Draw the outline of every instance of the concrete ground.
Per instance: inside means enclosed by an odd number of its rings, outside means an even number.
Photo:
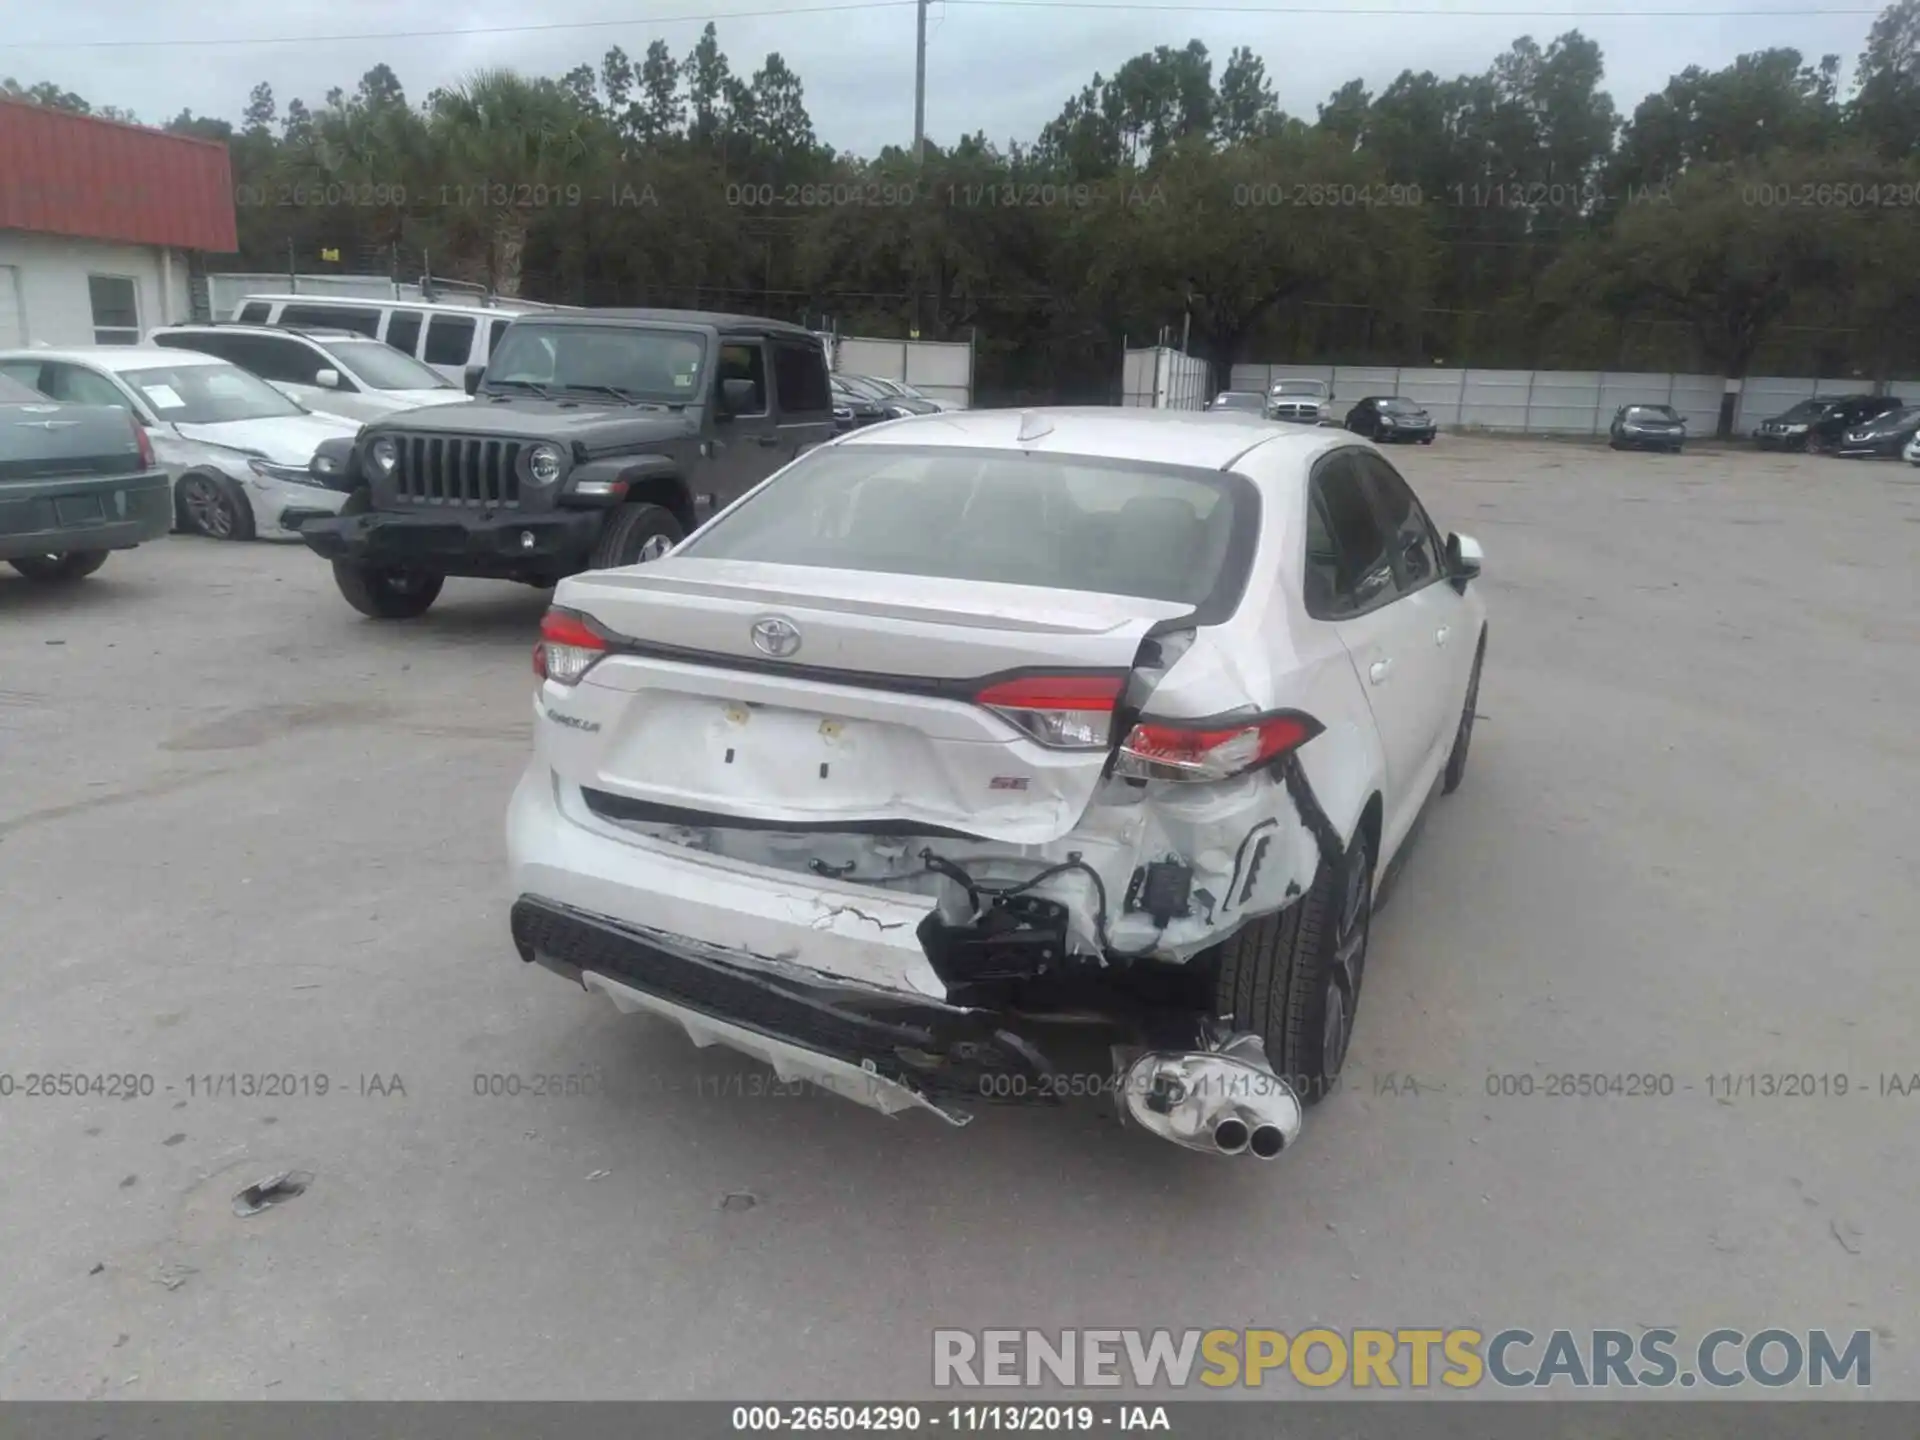
[[[506,940],[502,811],[530,744],[528,649],[545,597],[508,586],[455,581],[426,620],[386,627],[351,613],[304,549],[171,539],[120,557],[69,593],[0,578],[0,1071],[15,1087],[0,1103],[0,1397],[900,1397],[928,1390],[934,1327],[1507,1326],[1875,1329],[1874,1393],[1920,1397],[1920,1264],[1912,1238],[1920,1180],[1920,1095],[1884,1094],[1882,1076],[1920,1073],[1918,852],[1920,474],[1905,467],[1747,453],[1619,457],[1597,447],[1447,438],[1395,456],[1443,523],[1483,541],[1492,639],[1468,781],[1437,806],[1377,927],[1347,1090],[1311,1114],[1301,1145],[1274,1166],[1195,1157],[1117,1126],[1104,1110],[989,1111],[964,1131],[770,1089],[768,1072],[609,1007],[518,961]],[[307,1193],[248,1219],[231,1210],[241,1186],[288,1167],[313,1173]],[[1557,1073],[1668,1077],[1647,1097],[1550,1098]],[[129,1075],[137,1099],[25,1095],[29,1075]],[[598,1078],[547,1099],[477,1093],[544,1074]],[[234,1095],[254,1075],[290,1076],[291,1095]],[[1811,1076],[1792,1099],[1736,1077]]]

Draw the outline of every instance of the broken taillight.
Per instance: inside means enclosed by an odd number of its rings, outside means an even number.
[[[1230,779],[1266,763],[1306,743],[1325,728],[1314,718],[1294,712],[1284,712],[1235,722],[1212,722],[1200,727],[1168,722],[1144,722],[1135,725],[1121,745],[1114,769],[1115,775],[1127,778],[1209,782]]]
[[[1126,683],[1123,675],[1039,675],[1007,680],[988,686],[975,696],[977,703],[997,713],[1044,746],[1062,749],[1105,749],[1111,742],[1113,712]]]
[[[533,670],[540,679],[573,686],[610,649],[609,643],[582,615],[566,610],[553,608],[542,620],[540,641],[536,644],[533,655]]]

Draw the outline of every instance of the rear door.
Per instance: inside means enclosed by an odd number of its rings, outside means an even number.
[[[1443,765],[1457,729],[1459,707],[1463,702],[1476,636],[1471,636],[1465,598],[1445,582],[1444,541],[1408,484],[1384,457],[1369,453],[1360,457],[1371,501],[1390,540],[1399,597],[1392,607],[1407,638],[1400,656],[1402,702],[1418,713],[1425,749],[1413,782],[1416,807]]]
[[[833,435],[832,394],[820,346],[810,339],[775,337],[770,343],[779,442],[775,456],[776,468]]]
[[[1426,648],[1434,643],[1423,616],[1401,601],[1400,578],[1393,554],[1394,537],[1383,524],[1372,497],[1363,449],[1352,447],[1334,451],[1315,466],[1309,487],[1305,608],[1312,617],[1334,624],[1366,694],[1386,759],[1388,788],[1381,854],[1391,853],[1411,820],[1409,796],[1415,792],[1431,752],[1432,709],[1420,690],[1427,671]]]

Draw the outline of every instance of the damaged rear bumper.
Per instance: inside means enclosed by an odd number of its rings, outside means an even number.
[[[699,1046],[720,1043],[763,1060],[786,1080],[801,1079],[887,1114],[921,1106],[959,1125],[969,1117],[950,1104],[996,1094],[1042,1095],[1050,1068],[1029,1045],[999,1028],[991,1014],[819,976],[742,964],[693,941],[643,929],[529,896],[511,907],[512,934],[522,957],[578,977],[584,988],[605,995],[624,1011],[644,1010],[675,1020]]]

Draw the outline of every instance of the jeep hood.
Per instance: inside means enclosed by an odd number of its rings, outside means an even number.
[[[481,399],[405,412],[376,423],[380,433],[406,432],[548,438],[567,446],[579,441],[590,451],[670,441],[698,433],[702,413],[697,406],[675,411],[586,397],[547,401],[530,396],[525,399]]]

